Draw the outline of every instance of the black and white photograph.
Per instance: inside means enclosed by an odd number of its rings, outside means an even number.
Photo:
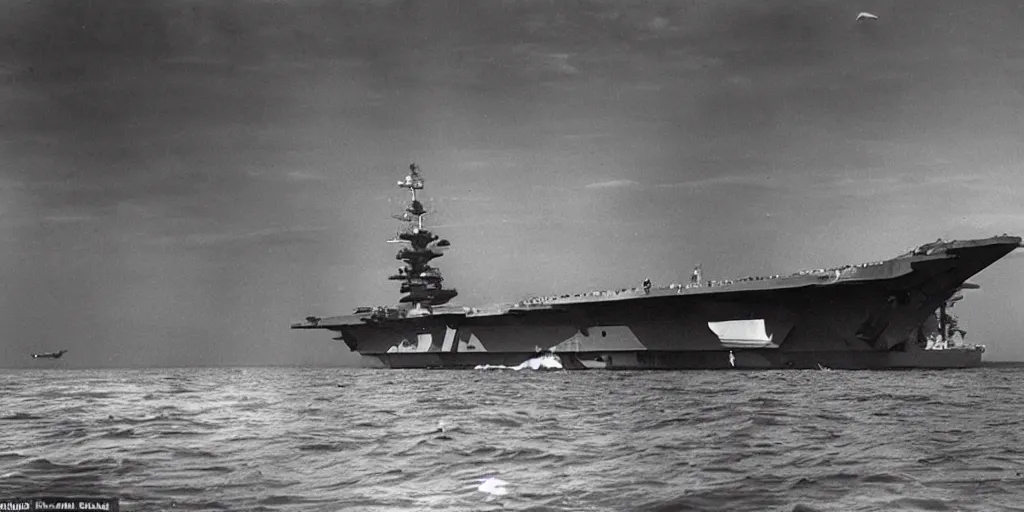
[[[0,510],[209,511],[1023,511],[1024,476],[1024,2],[998,0],[5,0],[0,15]]]

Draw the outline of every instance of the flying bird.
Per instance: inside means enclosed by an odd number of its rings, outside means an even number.
[[[868,12],[860,12],[857,16],[856,20],[858,21],[867,20],[877,20],[878,16]]]

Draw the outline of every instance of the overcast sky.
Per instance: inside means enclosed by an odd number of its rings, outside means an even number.
[[[1014,1],[594,1],[273,1],[15,0],[4,4],[0,24],[0,366],[24,366],[31,351],[71,349],[61,364],[87,366],[349,363],[355,358],[327,332],[293,332],[288,324],[311,314],[325,316],[397,301],[395,246],[384,243],[399,226],[391,217],[405,196],[394,185],[412,160],[424,168],[432,223],[454,246],[438,265],[466,305],[636,285],[648,275],[658,284],[684,280],[699,261],[708,279],[768,274],[883,259],[935,238],[971,238],[1024,233],[1024,4]],[[983,286],[955,308],[972,341],[988,344],[988,359],[1024,359],[1024,260],[1015,254],[972,280]],[[855,22],[861,10],[879,15],[874,23]]]

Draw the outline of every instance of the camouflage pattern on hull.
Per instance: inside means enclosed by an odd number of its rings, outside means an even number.
[[[565,368],[603,367],[649,369],[812,368],[820,365],[837,368],[956,368],[980,365],[982,349],[926,350],[921,327],[963,287],[966,280],[1020,246],[1020,237],[1001,236],[982,240],[936,242],[884,262],[802,273],[787,277],[744,280],[716,285],[556,297],[487,310],[438,308],[423,316],[377,317],[368,314],[320,319],[312,317],[292,328],[333,330],[349,347],[377,365],[393,368],[466,368],[484,364],[514,366],[542,351],[554,351],[564,359]]]
[[[929,368],[940,369],[977,367],[981,365],[982,350],[959,349],[906,352],[850,352],[844,351],[784,352],[768,349],[748,349],[750,350],[673,352],[657,351],[574,352],[556,353],[565,370],[605,369],[610,370],[781,370],[871,370]],[[363,355],[364,366],[397,369],[471,369],[484,365],[514,367],[536,356],[535,353],[491,353],[400,353]]]

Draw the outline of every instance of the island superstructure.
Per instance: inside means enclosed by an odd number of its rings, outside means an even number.
[[[1022,245],[1020,237],[1003,235],[982,239],[931,242],[884,261],[778,275],[724,280],[704,280],[699,265],[688,283],[561,295],[483,307],[450,305],[458,291],[444,287],[440,270],[431,265],[451,244],[423,226],[428,212],[417,194],[426,185],[418,165],[397,185],[410,191],[411,198],[397,219],[406,224],[390,242],[403,245],[395,257],[406,265],[389,278],[401,283],[399,305],[359,307],[350,315],[327,317],[309,316],[292,329],[323,329],[339,333],[337,339],[362,356],[365,365],[394,368],[472,368],[482,365],[516,366],[542,353],[557,355],[564,368],[650,369],[815,368],[863,369],[972,367],[981,364],[984,346],[967,344],[954,316],[947,312],[972,285],[967,280]]]
[[[432,307],[447,303],[457,295],[457,290],[443,288],[443,278],[439,270],[430,266],[429,262],[443,255],[443,251],[450,246],[450,241],[441,238],[423,227],[423,218],[428,212],[417,197],[417,191],[424,189],[424,181],[416,164],[411,164],[410,173],[404,180],[397,183],[399,187],[408,189],[411,194],[411,199],[403,213],[394,217],[408,224],[389,243],[408,244],[396,254],[396,259],[405,262],[405,268],[398,268],[398,273],[388,278],[402,282],[400,291],[407,294],[398,301],[414,305],[405,315],[429,315]]]

